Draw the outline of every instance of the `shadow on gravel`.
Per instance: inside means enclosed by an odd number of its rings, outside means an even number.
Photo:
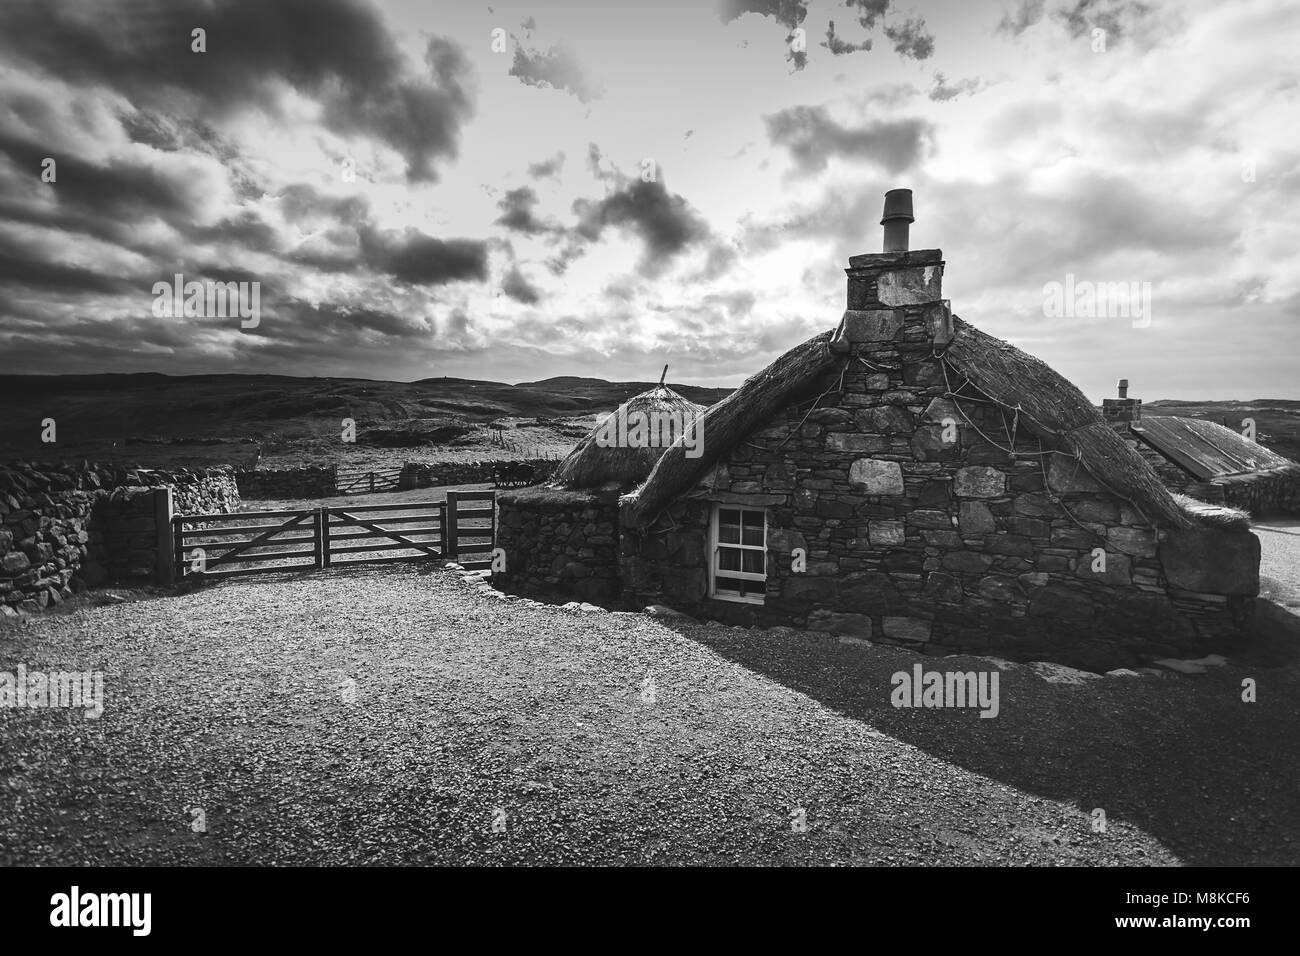
[[[1000,711],[994,719],[979,718],[977,709],[895,708],[890,702],[892,675],[920,663],[925,671],[993,671],[996,666],[987,658],[923,656],[902,648],[812,639],[809,634],[772,632],[664,621],[665,625],[740,664],[931,755],[1021,791],[1077,805],[1084,815],[1103,808],[1109,821],[1123,820],[1155,837],[1188,865],[1294,865],[1300,862],[1300,672],[1295,659],[1300,620],[1270,602],[1261,615],[1261,632],[1241,658],[1202,674],[1078,679],[1078,683],[1049,682],[1024,663],[999,672]],[[1256,681],[1257,703],[1243,703],[1243,679]]]

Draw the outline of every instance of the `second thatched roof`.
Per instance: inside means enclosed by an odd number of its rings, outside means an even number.
[[[1155,526],[1188,527],[1196,522],[1172,497],[1148,463],[1108,425],[1079,389],[1042,361],[954,317],[955,334],[942,356],[951,376],[949,387],[954,395],[969,385],[999,404],[1018,410],[1028,429],[1042,439],[1044,447],[1077,459],[1101,485],[1130,503]],[[704,414],[702,421],[704,455],[690,459],[682,442],[675,443],[657,461],[642,484],[622,500],[625,516],[633,526],[645,527],[671,502],[701,479],[710,467],[790,400],[811,389],[821,375],[840,359],[829,347],[832,333],[825,332],[790,350]]]
[[[559,465],[552,479],[552,484],[568,488],[592,488],[609,483],[631,486],[644,480],[666,449],[664,445],[619,446],[603,447],[596,440],[605,422],[600,422]],[[638,413],[656,421],[655,416],[669,416],[674,420],[686,423],[693,421],[704,412],[705,408],[690,401],[662,383],[633,397],[618,408],[612,415],[628,418]]]

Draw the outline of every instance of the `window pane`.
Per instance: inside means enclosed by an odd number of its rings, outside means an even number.
[[[743,556],[742,569],[746,572],[760,574],[765,573],[765,554],[763,551],[747,550],[742,552]]]
[[[731,544],[741,543],[741,529],[739,521],[739,512],[732,510],[719,510],[718,538],[720,543]]]
[[[719,523],[734,524],[740,524],[741,518],[741,512],[737,509],[719,509],[718,513],[719,517]]]
[[[741,551],[731,548],[720,548],[718,552],[719,570],[736,571],[742,570]]]
[[[762,527],[754,528],[746,526],[743,530],[743,536],[742,543],[746,545],[761,547],[764,542],[764,533]]]
[[[742,581],[724,577],[718,577],[715,579],[716,591],[737,594],[742,593]]]
[[[756,528],[761,530],[765,522],[765,516],[763,512],[757,511],[746,511],[742,513],[743,523],[746,529],[752,528]]]

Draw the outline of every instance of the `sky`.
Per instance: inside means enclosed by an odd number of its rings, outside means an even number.
[[[733,386],[841,318],[848,256],[880,250],[883,192],[899,186],[914,190],[912,247],[944,250],[944,295],[961,318],[1044,359],[1099,402],[1126,376],[1132,397],[1202,399],[1300,398],[1300,5],[1290,0],[809,0],[697,0],[449,3],[426,0],[8,0],[0,6],[0,373],[239,372],[409,380],[445,376],[516,382],[566,375],[648,381],[669,364],[669,382]],[[188,282],[258,282],[259,319],[157,314],[155,284],[179,274]],[[1135,283],[1150,291],[1149,321],[1046,308],[1047,288],[1066,283]]]

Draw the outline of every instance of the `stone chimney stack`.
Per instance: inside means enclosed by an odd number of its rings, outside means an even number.
[[[1103,417],[1107,423],[1117,430],[1126,430],[1130,424],[1141,421],[1141,399],[1128,398],[1128,391],[1129,383],[1128,379],[1120,379],[1117,388],[1118,398],[1112,399],[1104,399],[1102,405]]]
[[[851,256],[847,271],[847,309],[831,346],[836,350],[847,351],[855,344],[893,340],[907,321],[923,320],[931,342],[937,348],[945,345],[953,338],[953,325],[949,302],[941,298],[944,261],[940,249],[909,250],[909,227],[914,220],[912,194],[910,189],[893,189],[886,193],[881,224],[883,228],[883,252]]]

